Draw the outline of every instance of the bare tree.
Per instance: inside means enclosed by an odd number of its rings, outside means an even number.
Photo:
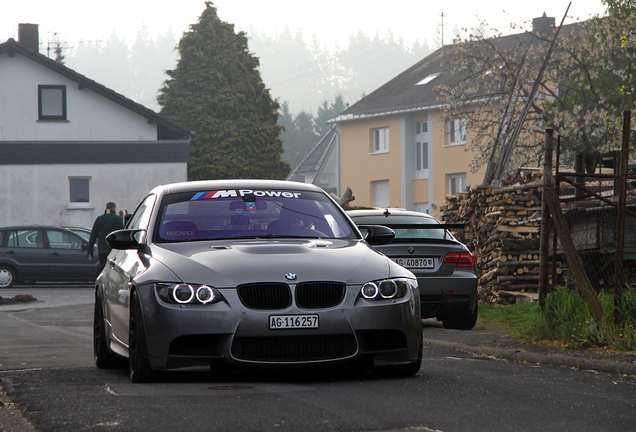
[[[634,92],[636,51],[626,43],[624,35],[634,30],[634,20],[626,19],[634,10],[634,5],[626,0],[619,0],[609,5],[607,15],[564,26],[558,37],[546,71],[538,83],[538,91],[521,126],[519,137],[511,161],[511,165],[539,164],[545,125],[549,125],[581,150],[607,150],[619,142],[621,111],[634,108]],[[533,30],[506,36],[500,33],[493,37],[485,37],[488,26],[482,22],[481,31],[475,31],[464,40],[455,44],[451,58],[453,71],[457,76],[456,85],[437,87],[446,103],[445,115],[449,117],[465,117],[470,135],[470,147],[476,155],[470,168],[475,172],[498,155],[503,143],[509,140],[539,74],[540,69],[554,38],[554,28],[537,27]]]

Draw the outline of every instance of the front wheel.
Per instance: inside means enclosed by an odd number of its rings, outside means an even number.
[[[96,295],[95,303],[93,335],[94,345],[94,353],[95,363],[98,368],[107,369],[118,367],[122,365],[122,359],[110,352],[107,345],[108,341],[106,335],[105,325],[102,304],[100,297]]]
[[[14,285],[17,281],[17,274],[13,268],[6,266],[2,265],[0,268],[0,288],[9,288]]]
[[[154,381],[156,377],[156,372],[152,370],[149,359],[141,304],[138,292],[133,290],[131,297],[130,309],[129,344],[129,372],[130,378],[133,383],[145,383]]]

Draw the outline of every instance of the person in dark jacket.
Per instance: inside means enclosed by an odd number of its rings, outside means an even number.
[[[88,244],[88,259],[92,261],[93,259],[93,249],[96,242],[98,247],[98,252],[101,269],[105,266],[108,255],[112,249],[106,242],[106,236],[112,232],[123,228],[123,219],[116,213],[116,205],[112,202],[107,202],[105,213],[97,217],[93,225]]]

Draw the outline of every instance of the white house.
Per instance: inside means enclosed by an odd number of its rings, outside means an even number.
[[[107,202],[112,201],[131,212],[148,191],[157,185],[186,180],[191,131],[163,116],[38,53],[39,38],[37,24],[19,24],[19,42],[11,39],[0,45],[0,226],[23,224],[37,224],[91,227],[95,218],[103,212]]]

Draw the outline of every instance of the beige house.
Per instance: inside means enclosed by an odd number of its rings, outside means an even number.
[[[452,73],[453,46],[445,46],[427,57],[348,108],[332,120],[340,137],[340,175],[339,190],[351,188],[356,199],[352,204],[358,206],[399,207],[440,216],[439,207],[445,202],[445,197],[481,184],[484,178],[485,167],[473,174],[468,167],[474,156],[470,150],[471,130],[465,118],[444,118],[439,93],[434,89],[441,85],[454,86],[462,77]],[[534,19],[535,28],[550,31],[554,30],[554,18],[545,17]]]
[[[468,185],[475,186],[481,183],[485,172],[471,173],[468,167],[474,155],[468,149],[470,134],[464,118],[444,120],[440,102],[434,88],[442,83],[447,84],[457,77],[443,66],[452,53],[452,47],[445,47],[444,52],[440,49],[347,109],[331,121],[338,125],[341,142],[340,152],[341,162],[341,188],[351,188],[356,198],[354,204],[359,206],[400,207],[436,215],[439,204],[443,204],[446,196],[465,190]]]

